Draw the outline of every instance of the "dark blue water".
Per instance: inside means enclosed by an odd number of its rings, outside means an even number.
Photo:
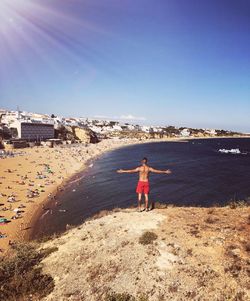
[[[135,188],[137,183],[138,174],[116,174],[118,168],[130,169],[138,166],[142,157],[148,157],[150,166],[159,169],[172,169],[172,175],[161,174],[151,174],[150,179],[151,187],[150,200],[179,205],[210,206],[216,204],[223,205],[231,200],[240,200],[247,199],[250,195],[250,139],[241,139],[216,139],[196,140],[185,142],[164,142],[144,144],[122,148],[106,154],[94,162],[93,166],[73,180],[56,198],[60,205],[55,205],[54,201],[48,205],[52,210],[52,214],[48,213],[38,220],[35,230],[34,237],[65,230],[66,224],[76,225],[82,223],[84,219],[103,209],[110,209],[116,207],[125,207],[136,204]],[[219,153],[218,149],[230,149],[238,148],[245,154],[227,154]]]

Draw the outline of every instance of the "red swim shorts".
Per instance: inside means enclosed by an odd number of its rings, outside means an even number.
[[[147,182],[142,181],[138,181],[138,184],[136,189],[136,193],[141,193],[148,194],[149,192],[149,184],[148,180]]]

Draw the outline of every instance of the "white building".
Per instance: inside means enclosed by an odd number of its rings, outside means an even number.
[[[181,136],[186,137],[190,136],[190,132],[189,129],[186,128],[184,129],[180,132]]]
[[[63,125],[68,126],[78,126],[78,123],[76,119],[72,118],[62,118],[62,121]]]
[[[18,119],[19,115],[20,114],[16,111],[8,111],[4,113],[3,113],[1,117],[1,123],[7,126],[7,127]]]
[[[127,129],[132,131],[133,130],[135,129],[135,126],[130,124],[128,124],[127,127]]]
[[[122,131],[122,127],[121,126],[116,124],[116,125],[113,126],[114,131]]]
[[[208,134],[213,135],[211,136],[217,135],[217,133],[215,129],[207,129],[204,131]]]
[[[103,132],[103,127],[99,126],[91,125],[93,126],[89,126],[89,130],[90,129],[95,132],[100,134],[101,133]]]
[[[17,136],[16,138],[24,139],[29,141],[50,139],[54,138],[54,122],[49,121],[29,120],[23,120],[17,119],[17,120],[13,122],[10,126],[10,130],[12,130],[12,132],[15,128],[17,132]]]
[[[32,113],[16,111],[8,111],[4,114],[2,114],[1,123],[9,128],[11,132],[13,137],[22,139],[31,140],[39,140],[43,139],[54,138],[54,120],[47,115],[41,114]]]
[[[142,126],[141,129],[143,132],[149,133],[151,129],[149,126]]]
[[[152,130],[154,133],[159,133],[163,131],[164,130],[160,127],[153,127]]]

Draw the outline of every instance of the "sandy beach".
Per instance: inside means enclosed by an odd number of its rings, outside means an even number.
[[[14,152],[22,154],[0,160],[0,217],[8,219],[9,222],[0,225],[1,238],[0,241],[0,248],[2,252],[8,248],[9,244],[14,241],[21,241],[29,238],[29,233],[34,219],[43,209],[48,199],[53,198],[60,187],[71,177],[88,166],[88,162],[96,158],[105,152],[130,144],[140,143],[140,141],[131,139],[129,140],[117,140],[105,140],[97,144],[76,144],[53,148],[43,147],[39,147],[20,149]]]

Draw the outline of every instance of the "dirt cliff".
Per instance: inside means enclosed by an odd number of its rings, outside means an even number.
[[[63,140],[80,141],[84,143],[97,143],[98,141],[98,139],[96,133],[91,130],[86,128],[82,128],[70,126],[61,126],[55,130],[55,137]]]
[[[55,289],[44,300],[84,300],[89,301],[114,300],[125,301],[200,300],[220,301],[225,300],[249,300],[250,284],[249,280],[250,270],[249,252],[250,252],[249,238],[250,222],[249,207],[232,209],[228,207],[222,208],[172,208],[158,209],[147,212],[137,212],[133,209],[101,214],[99,218],[86,222],[82,225],[69,231],[60,237],[45,243],[41,248],[53,248],[57,250],[43,260],[43,272],[52,276],[55,282]]]

